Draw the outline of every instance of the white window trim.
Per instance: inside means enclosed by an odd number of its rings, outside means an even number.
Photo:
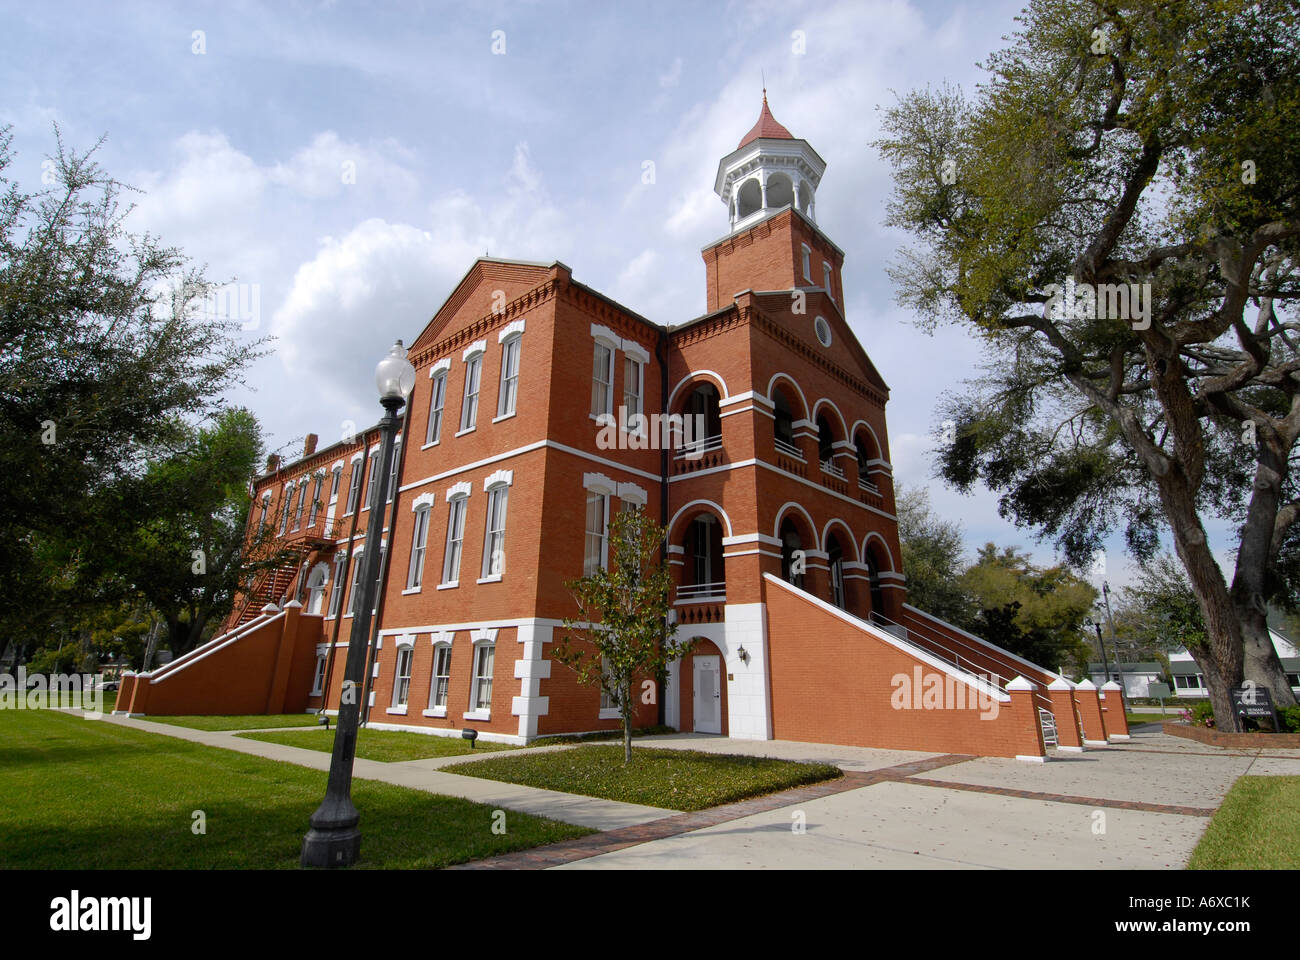
[[[502,571],[496,573],[484,572],[490,569],[491,557],[488,547],[492,534],[491,525],[491,510],[494,494],[499,492],[506,498],[504,514],[508,517],[509,503],[509,490],[512,485],[512,471],[500,470],[484,479],[484,490],[488,495],[488,511],[485,517],[485,525],[480,576],[475,582],[480,583],[499,582],[503,576],[505,564],[504,550],[505,538],[505,516],[501,532]]]
[[[479,354],[485,354],[487,345],[485,340],[480,339],[474,342],[464,349],[462,353],[462,361],[468,363],[472,356]]]
[[[319,696],[323,695],[324,677],[326,671],[322,667],[327,669],[328,661],[328,655],[317,653],[313,676],[313,688],[308,696]]]
[[[483,488],[485,492],[490,490],[496,486],[503,485],[508,487],[512,486],[513,476],[513,470],[498,470],[484,479]]]
[[[467,481],[462,481],[453,485],[446,491],[445,500],[449,503],[454,499],[459,496],[469,497],[472,492],[472,485]]]
[[[427,449],[440,443],[441,438],[445,424],[446,412],[447,386],[451,362],[450,358],[443,358],[435,363],[430,369],[429,378],[433,382],[438,376],[442,376],[442,406],[438,408],[439,420],[438,438],[431,441],[427,440],[428,432],[428,421],[426,421],[426,440],[420,449]],[[433,391],[437,388],[431,386],[431,394],[427,414],[430,421],[434,412],[433,401],[437,393]]]
[[[648,502],[648,494],[646,490],[635,483],[629,482],[620,482],[617,486],[617,495],[620,500],[634,503],[642,507],[646,506]]]
[[[650,354],[648,350],[636,341],[629,339],[622,339],[620,342],[621,348],[625,354],[637,362],[643,364],[647,364],[650,358]]]
[[[811,248],[806,244],[801,244],[803,276],[807,282],[812,283],[811,272]]]
[[[430,687],[427,708],[422,711],[423,715],[427,717],[443,718],[447,716],[447,705],[434,705],[433,701],[436,693],[438,680],[437,667],[439,648],[445,646],[448,650],[448,701],[450,697],[451,655],[453,644],[454,633],[444,632],[431,634],[433,653],[431,664]]]
[[[440,373],[444,373],[449,372],[451,365],[451,360],[448,356],[438,360],[430,367],[428,375],[429,379],[432,379]]]
[[[498,343],[503,343],[512,336],[518,334],[522,334],[525,330],[525,319],[521,318],[508,323],[498,334]]]

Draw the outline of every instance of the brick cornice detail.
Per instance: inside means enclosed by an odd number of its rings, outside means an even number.
[[[866,381],[852,375],[848,370],[826,358],[771,317],[761,311],[756,310],[753,323],[755,327],[805,359],[814,364],[867,398],[883,410],[886,398]]]
[[[555,297],[557,292],[557,282],[553,277],[507,303],[501,312],[490,312],[454,333],[423,348],[416,354],[408,358],[417,370],[440,356],[460,350],[475,340],[486,337],[489,332],[512,321]]]

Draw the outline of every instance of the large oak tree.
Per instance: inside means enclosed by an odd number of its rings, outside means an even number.
[[[1279,703],[1294,702],[1265,627],[1267,602],[1297,603],[1300,494],[1293,468],[1300,429],[1300,329],[1294,311],[1300,212],[1300,31],[1295,4],[1273,0],[1170,0],[1166,3],[1031,0],[1007,46],[987,59],[988,78],[969,99],[951,88],[910,92],[885,113],[880,149],[893,167],[896,184],[888,218],[916,239],[891,270],[902,302],[929,324],[959,322],[982,333],[991,353],[985,375],[949,399],[941,416],[952,422],[940,472],[960,489],[981,482],[1000,492],[1002,513],[1055,538],[1072,563],[1085,564],[1113,529],[1123,528],[1130,551],[1144,560],[1168,537],[1187,574],[1206,623],[1206,636],[1190,648],[1204,672],[1219,725],[1231,723],[1230,688],[1246,677],[1271,688]],[[1225,575],[1206,536],[1209,518],[1227,519],[1238,532],[1234,570]]]

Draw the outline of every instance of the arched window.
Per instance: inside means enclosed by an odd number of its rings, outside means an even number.
[[[308,606],[308,613],[320,615],[323,609],[324,593],[328,580],[328,566],[324,563],[318,563],[312,570],[308,578],[307,585],[309,593]]]
[[[838,538],[833,533],[829,538],[827,546],[831,585],[831,598],[834,605],[842,609],[846,609],[846,599],[844,579],[844,559],[843,550]]]
[[[762,204],[762,192],[759,182],[756,178],[750,178],[742,184],[737,194],[737,211],[738,219],[744,219],[759,210]]]
[[[833,464],[833,447],[834,439],[830,424],[826,416],[822,413],[817,419],[819,460],[824,464]]]
[[[698,445],[704,450],[713,449],[716,445],[709,442],[718,440],[721,434],[719,391],[715,385],[706,381],[697,385],[687,397],[683,411],[686,435],[691,439],[691,446]]]
[[[773,391],[774,411],[774,435],[778,445],[786,447],[789,453],[798,453],[798,449],[795,443],[793,431],[793,414],[784,391],[778,388]]]
[[[780,529],[782,564],[782,578],[797,587],[802,588],[804,581],[801,558],[795,555],[803,550],[803,542],[796,525],[791,518],[787,517],[782,522]]]

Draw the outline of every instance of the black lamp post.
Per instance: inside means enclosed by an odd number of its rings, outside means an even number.
[[[376,367],[376,382],[385,414],[380,423],[382,438],[381,456],[371,469],[377,470],[375,496],[368,527],[360,581],[362,592],[350,635],[326,796],[310,820],[311,827],[304,838],[300,863],[304,867],[348,867],[358,860],[360,845],[359,814],[351,801],[350,792],[360,709],[359,696],[365,662],[372,611],[375,605],[386,497],[398,419],[397,414],[414,385],[415,373],[400,339]]]

